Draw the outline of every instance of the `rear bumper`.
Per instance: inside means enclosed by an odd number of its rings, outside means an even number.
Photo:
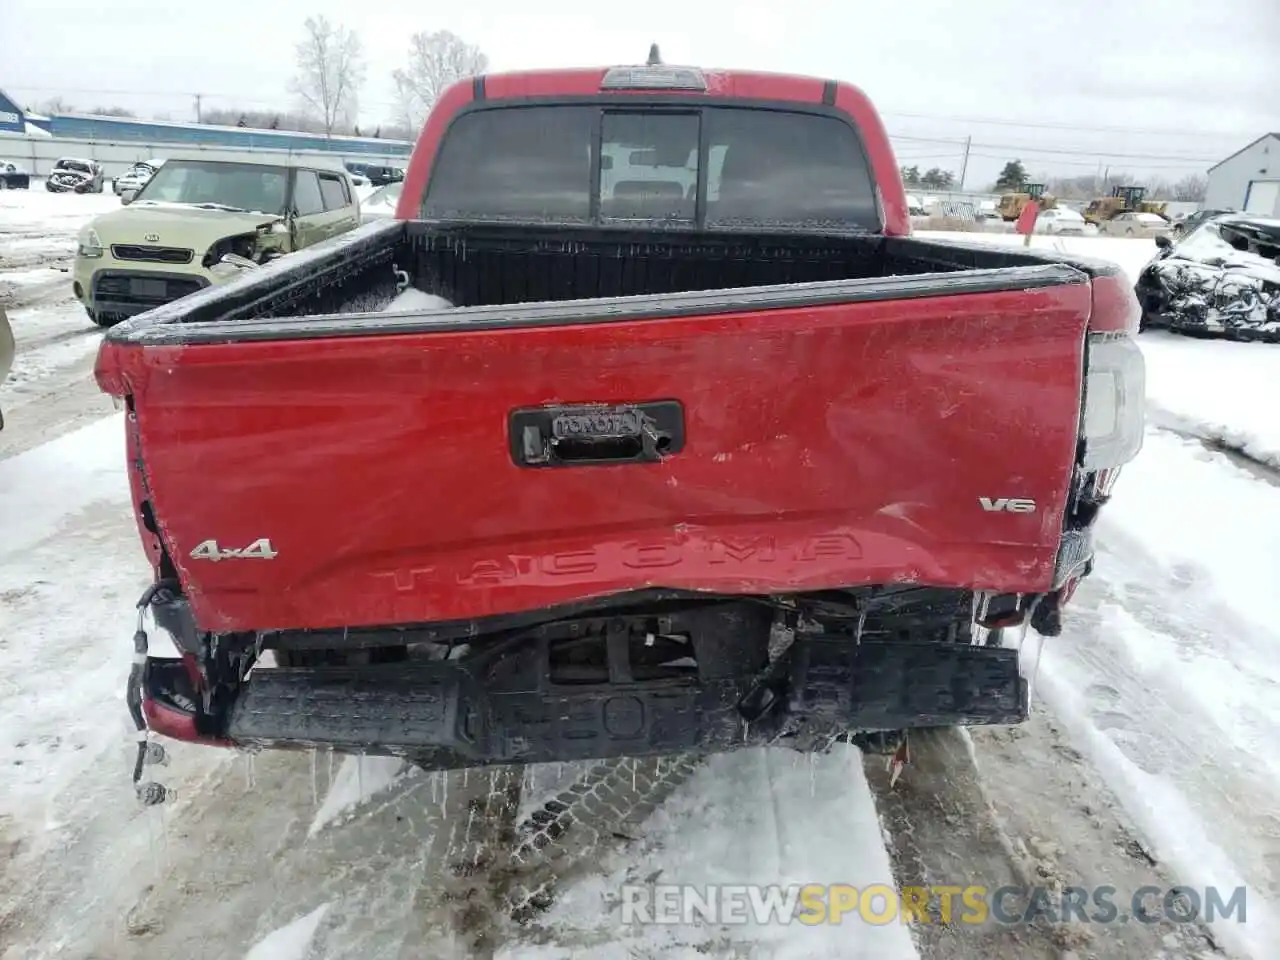
[[[183,740],[276,748],[325,746],[345,751],[406,757],[431,770],[517,762],[544,762],[661,755],[688,751],[723,752],[741,747],[775,744],[811,750],[852,732],[891,731],[934,726],[1021,723],[1028,715],[1028,693],[1015,650],[959,644],[798,638],[764,679],[758,676],[583,685],[511,684],[484,681],[463,663],[445,661],[349,668],[265,669],[252,672],[231,700],[206,711],[183,661],[149,659],[144,684],[144,708],[152,731]]]

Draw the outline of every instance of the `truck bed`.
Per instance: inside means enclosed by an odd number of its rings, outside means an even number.
[[[413,221],[370,224],[221,287],[212,287],[151,311],[143,322],[117,327],[109,337],[114,343],[151,344],[341,336],[465,325],[533,324],[615,319],[621,315],[670,315],[736,307],[755,309],[806,303],[909,299],[1083,282],[1096,271],[1111,271],[1108,264],[1046,253],[998,249],[985,245],[869,235],[829,236],[748,233],[694,234],[584,230]],[[396,294],[392,267],[407,271],[412,287],[449,299],[457,308],[499,308],[433,315],[389,316],[382,312]]]
[[[1062,542],[1064,511],[1078,443],[1084,342],[1092,304],[1088,265],[1020,252],[874,236],[644,235],[495,226],[377,223],[111,329],[99,358],[98,381],[115,395],[131,397],[130,440],[143,465],[133,481],[146,532],[180,581],[203,631],[313,629],[466,620],[657,588],[754,595],[892,583],[1029,593],[1051,588]],[[599,406],[645,410],[665,431],[667,450],[627,460],[538,463],[520,439]],[[397,270],[416,288],[450,299],[459,309],[420,313],[382,312],[396,292]]]

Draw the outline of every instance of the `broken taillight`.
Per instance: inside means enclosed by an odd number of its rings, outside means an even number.
[[[1084,470],[1091,472],[1120,466],[1135,458],[1142,445],[1145,417],[1145,366],[1143,354],[1132,337],[1121,333],[1095,333],[1088,336],[1087,372],[1082,427],[1084,446]]]

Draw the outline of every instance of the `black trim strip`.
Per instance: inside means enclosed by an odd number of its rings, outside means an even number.
[[[482,101],[486,99],[486,91],[485,76],[482,74],[474,77],[472,83],[472,95],[473,101]]]
[[[140,345],[205,344],[440,332],[483,331],[593,323],[611,323],[648,319],[938,297],[1032,289],[1089,282],[1085,274],[1067,264],[1054,264],[946,273],[834,281],[654,295],[473,307],[398,316],[380,312],[151,325],[124,329],[110,340]]]
[[[826,80],[824,84],[822,96],[822,103],[827,106],[834,106],[836,101],[837,89],[837,82],[833,80]]]

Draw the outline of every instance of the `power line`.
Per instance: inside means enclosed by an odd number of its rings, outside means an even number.
[[[894,134],[889,134],[890,139],[896,141],[926,143],[931,143],[950,144],[958,146],[962,146],[965,142],[965,138],[933,138]]]
[[[990,160],[1009,160],[1017,157],[1041,163],[1091,166],[1116,160],[1131,160],[1143,168],[1185,170],[1198,169],[1205,165],[1215,163],[1219,158],[1196,157],[1159,154],[1119,154],[1106,150],[1056,150],[1050,147],[1008,147],[992,143],[975,143],[969,156]],[[955,145],[955,151],[944,154],[934,151],[917,154],[909,151],[893,151],[899,160],[954,160],[964,155],[964,145],[962,141]],[[1000,155],[982,151],[1001,150]],[[1076,161],[1070,157],[1083,157]]]
[[[1194,163],[1215,163],[1221,157],[1204,157],[1157,153],[1147,154],[1116,152],[1098,148],[1070,147],[1072,148],[1044,147],[1027,144],[1006,144],[973,142],[971,147],[993,150],[1006,150],[1012,152],[1057,154],[1067,156],[1080,156],[1107,159],[1111,158],[1140,160],[1144,159],[1182,161]],[[962,150],[967,142],[964,138],[958,139],[927,138],[890,134],[889,139],[894,142],[915,143],[930,143],[954,145],[958,150]]]
[[[1048,129],[1179,137],[1193,137],[1225,139],[1239,137],[1236,132],[1212,132],[1185,130],[1119,127],[1115,126],[1075,124],[1047,121],[1026,121],[985,117],[950,116],[896,111],[880,111],[880,116],[930,120],[938,122],[961,123],[1031,129]],[[8,89],[31,93],[82,94],[105,96],[165,96],[179,98],[194,98],[198,91],[167,91],[96,88],[42,87],[16,86]],[[276,105],[278,101],[222,92],[204,92],[203,96],[259,105]],[[964,144],[964,138],[952,139],[904,136],[894,138],[920,142],[955,143]],[[382,106],[395,106],[393,101],[376,100],[367,102]]]
[[[1216,163],[1221,157],[1192,157],[1179,155],[1118,153],[1100,149],[1095,150],[1074,148],[1064,149],[1026,145],[1009,145],[1005,144],[975,143],[975,147],[1030,153],[1044,153],[1068,156],[1085,156],[1106,159],[1114,158],[1123,159],[1143,160],[1147,159],[1156,160],[1183,161],[1193,163]]]
[[[1144,162],[1139,165],[1144,169],[1161,170],[1197,171],[1203,169],[1193,163],[1158,163]],[[1061,165],[1071,165],[1096,168],[1100,165],[1098,160],[1084,160],[1060,159],[1056,158],[1050,161],[1041,161]],[[1008,161],[1010,158],[1008,154],[972,153],[971,156],[994,160]]]
[[[887,111],[881,111],[881,116],[931,120],[935,121],[1045,129],[1054,129],[1114,133],[1125,133],[1162,136],[1228,138],[1234,138],[1239,135],[1234,132],[1208,132],[1202,131],[1117,127],[1073,124],[1039,121],[1019,121],[1003,119],[947,116]]]
[[[62,87],[33,87],[11,86],[8,90],[39,94],[80,94],[98,97],[105,96],[132,96],[161,97],[169,99],[192,99],[198,96],[209,98],[231,101],[238,105],[246,104],[267,107],[273,110],[281,110],[280,101],[230,93],[171,90],[160,92],[152,90],[101,89]],[[380,100],[367,100],[361,97],[361,102],[378,106],[394,108],[398,105],[392,101]]]

